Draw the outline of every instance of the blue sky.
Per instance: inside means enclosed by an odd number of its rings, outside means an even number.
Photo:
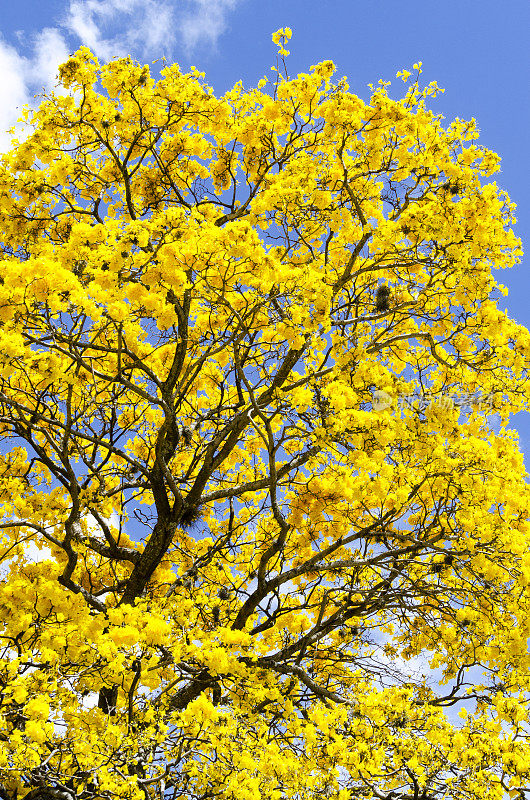
[[[367,83],[393,79],[397,70],[422,60],[424,81],[436,80],[446,91],[433,102],[433,108],[448,119],[476,117],[481,133],[481,143],[500,154],[503,168],[496,180],[518,205],[516,233],[527,243],[530,228],[529,161],[530,104],[529,99],[530,4],[525,0],[309,0],[76,0],[0,0],[0,150],[10,141],[3,132],[15,122],[21,108],[43,87],[53,85],[57,65],[81,44],[89,45],[102,60],[129,53],[140,61],[151,61],[164,55],[187,69],[192,63],[206,73],[206,79],[219,95],[239,80],[250,88],[275,64],[276,52],[270,33],[286,25],[293,29],[288,66],[292,75],[323,59],[332,59],[338,67],[338,76],[347,75],[352,91],[367,99]],[[511,315],[530,328],[529,277],[523,265],[499,277],[511,289],[506,304]],[[525,413],[515,420],[529,464],[530,454],[530,418]],[[401,81],[395,81],[395,93],[400,92]]]

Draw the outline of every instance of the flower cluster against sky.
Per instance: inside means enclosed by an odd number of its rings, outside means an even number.
[[[206,73],[206,79],[220,95],[240,79],[246,87],[256,85],[276,59],[276,48],[271,41],[271,33],[284,25],[293,29],[288,66],[291,74],[307,71],[310,65],[330,58],[337,66],[337,76],[348,75],[351,90],[366,99],[369,92],[367,84],[395,78],[396,72],[422,60],[424,81],[436,80],[446,91],[433,102],[433,110],[443,113],[446,119],[475,117],[481,132],[480,142],[502,156],[502,169],[496,180],[518,205],[516,233],[526,242],[530,223],[527,183],[530,170],[527,134],[530,124],[530,104],[528,100],[528,30],[530,26],[530,6],[526,0],[465,0],[404,0],[398,3],[393,0],[147,0],[20,0],[15,3],[0,2],[0,151],[10,146],[6,130],[15,123],[23,106],[33,101],[35,93],[54,85],[58,65],[82,44],[90,47],[102,61],[128,53],[141,62],[165,58],[187,69],[193,64]],[[523,265],[500,279],[511,289],[506,304],[512,316],[530,328],[530,312],[527,300],[530,282]],[[515,422],[521,435],[521,445],[530,453],[530,420],[518,418]]]

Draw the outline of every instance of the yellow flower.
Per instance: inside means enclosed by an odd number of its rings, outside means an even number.
[[[41,723],[33,720],[26,721],[25,730],[25,735],[30,739],[35,742],[39,744],[43,743],[47,737],[46,731]]]
[[[165,640],[170,630],[168,623],[163,619],[154,615],[150,615],[146,623],[144,630],[144,636],[147,643],[152,644],[162,644]]]
[[[35,717],[40,719],[47,720],[50,712],[50,706],[46,699],[41,697],[30,700],[25,707],[26,713],[31,717]]]
[[[275,44],[279,44],[281,39],[284,38],[286,41],[290,39],[292,35],[292,29],[287,27],[288,28],[282,28],[278,30],[272,34],[272,39]]]
[[[123,625],[125,626],[111,628],[109,634],[114,643],[119,646],[129,646],[139,641],[140,637],[139,631],[135,628],[129,625]]]

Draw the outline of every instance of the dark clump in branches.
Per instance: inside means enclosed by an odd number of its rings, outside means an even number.
[[[376,297],[375,304],[377,312],[381,313],[389,310],[389,302],[391,293],[389,287],[385,285],[378,286],[376,293]]]
[[[177,523],[180,528],[185,529],[191,529],[202,517],[202,511],[199,505],[194,505],[192,506],[185,506]]]

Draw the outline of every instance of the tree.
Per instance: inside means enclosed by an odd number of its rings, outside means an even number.
[[[268,798],[464,800],[526,796],[529,776],[530,493],[516,435],[508,429],[509,415],[527,407],[530,334],[496,305],[505,291],[491,271],[518,263],[521,248],[511,229],[514,205],[488,177],[498,169],[499,157],[476,144],[476,124],[457,120],[447,127],[426,105],[438,86],[419,84],[421,65],[397,74],[409,84],[403,99],[391,100],[386,81],[374,88],[368,104],[350,92],[345,77],[334,84],[331,61],[290,79],[285,67],[288,28],[273,35],[281,54],[274,82],[246,91],[240,83],[218,100],[200,72],[166,65],[155,83],[148,68],[123,57],[101,66],[85,47],[59,68],[61,89],[25,115],[30,131],[1,161],[0,397],[2,522],[0,775],[3,798]]]

